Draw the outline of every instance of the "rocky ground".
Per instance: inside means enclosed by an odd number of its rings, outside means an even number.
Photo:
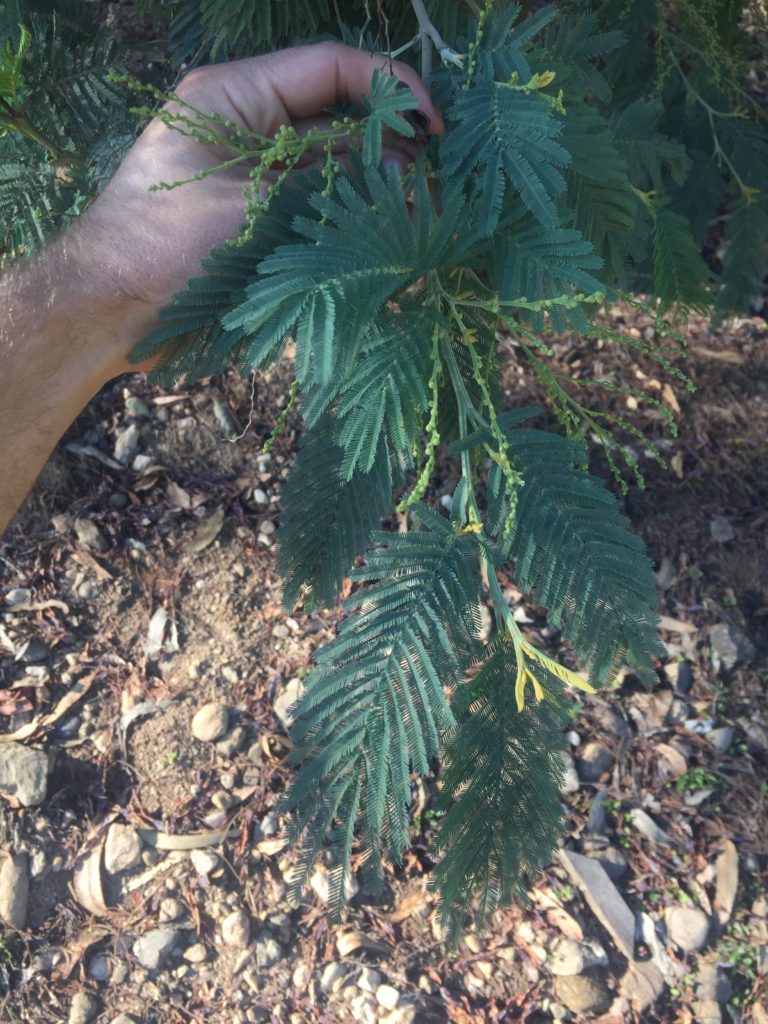
[[[627,507],[657,564],[667,656],[654,689],[645,692],[629,675],[610,693],[583,699],[571,729],[562,799],[567,821],[562,847],[532,888],[530,908],[500,911],[486,934],[469,931],[455,954],[446,949],[426,885],[436,779],[414,786],[413,849],[379,901],[355,890],[346,922],[330,926],[325,913],[326,879],[321,863],[300,907],[286,902],[284,876],[291,861],[273,807],[288,778],[286,714],[316,647],[334,634],[336,609],[314,617],[282,609],[274,554],[281,487],[295,446],[294,421],[268,457],[261,452],[291,383],[288,365],[254,385],[229,377],[165,393],[137,375],[101,392],[68,433],[0,548],[0,949],[0,1020],[41,1024],[241,1024],[245,1022],[446,1022],[655,1021],[706,1024],[768,1021],[768,781],[768,669],[768,470],[764,456],[768,416],[768,336],[765,320],[757,316],[718,336],[691,324],[689,369],[700,390],[692,396],[664,391],[650,366],[633,369],[672,406],[682,405],[680,438],[664,443],[671,468],[664,474],[637,449],[649,487],[630,490]],[[557,649],[543,616],[505,581],[519,620],[538,643]],[[521,393],[513,363],[507,381],[515,405],[537,400],[529,386]],[[628,331],[648,330],[632,310],[617,308],[613,316]],[[578,357],[566,338],[556,356],[574,373]],[[432,480],[437,504],[452,471],[446,464]],[[629,373],[621,355],[601,355],[610,372]],[[630,410],[660,440],[660,426],[643,410]]]

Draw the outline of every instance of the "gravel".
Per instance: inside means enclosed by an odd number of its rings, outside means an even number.
[[[179,937],[179,930],[171,928],[157,928],[149,931],[136,940],[133,945],[133,952],[140,964],[148,970],[155,971],[164,963]]]
[[[685,953],[697,952],[705,946],[709,931],[709,918],[700,908],[676,906],[668,909],[665,916],[669,939]]]
[[[49,764],[47,755],[43,752],[12,741],[0,745],[0,795],[14,798],[25,807],[37,806],[42,803],[46,795]]]
[[[27,916],[29,885],[28,861],[26,853],[7,853],[0,861],[0,919],[11,928],[20,930],[25,927]]]
[[[117,874],[124,871],[128,871],[142,863],[141,857],[142,849],[138,832],[133,826],[117,823],[112,823],[109,828],[104,849],[104,868],[110,874]]]
[[[70,1008],[67,1024],[90,1024],[98,1014],[99,1010],[99,1004],[95,997],[86,992],[80,991],[73,996]]]
[[[225,944],[234,948],[243,949],[247,947],[250,939],[250,920],[247,914],[241,910],[235,910],[224,918],[221,923],[222,938]]]
[[[586,1017],[606,1013],[612,1001],[611,995],[605,984],[599,976],[577,975],[556,977],[554,984],[554,990],[557,1000],[571,1011]]]
[[[216,702],[211,702],[202,706],[193,717],[191,725],[191,733],[194,738],[203,742],[213,742],[222,738],[229,728],[229,713],[227,708]]]

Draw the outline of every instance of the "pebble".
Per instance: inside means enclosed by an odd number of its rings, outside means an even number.
[[[32,597],[32,592],[27,588],[13,588],[6,593],[4,600],[6,605],[11,608],[15,607],[20,604],[24,604],[30,601]]]
[[[382,982],[382,977],[380,973],[372,968],[364,966],[361,970],[360,975],[357,981],[357,987],[361,990],[369,993],[374,994]]]
[[[148,406],[140,397],[129,394],[124,396],[126,413],[130,416],[138,418],[149,418],[151,414]]]
[[[323,969],[320,980],[320,987],[322,992],[326,994],[337,991],[341,983],[346,976],[348,968],[343,963],[334,962],[330,962]]]
[[[208,953],[206,947],[201,943],[195,943],[187,948],[183,953],[183,957],[188,963],[197,964],[204,963],[208,958]]]
[[[256,487],[253,492],[253,499],[257,504],[262,505],[266,505],[269,501],[269,497],[263,489]]]
[[[273,705],[274,712],[285,729],[289,730],[294,720],[289,713],[290,707],[303,696],[304,690],[303,684],[299,678],[295,677],[288,681],[275,699]]]
[[[282,957],[282,950],[278,942],[273,938],[269,936],[263,936],[256,941],[254,945],[254,961],[258,967],[270,967]]]
[[[11,741],[0,745],[0,795],[13,797],[26,807],[36,806],[42,803],[45,798],[47,789],[48,756],[42,751]]]
[[[125,1013],[120,1013],[119,1015],[111,1020],[109,1024],[142,1024],[139,1020],[133,1016]]]
[[[559,790],[561,795],[568,795],[577,792],[580,786],[579,776],[574,759],[571,754],[566,751],[558,751],[558,754],[564,766],[564,773]]]
[[[68,1019],[68,1024],[89,1024],[97,1016],[99,1009],[99,1004],[95,997],[86,992],[80,991],[75,994],[71,1001]]]
[[[605,1013],[611,1005],[612,997],[601,978],[584,975],[560,976],[555,978],[554,990],[557,1000],[566,1006],[570,1011],[587,1017]]]
[[[628,865],[625,855],[615,847],[609,846],[594,852],[593,856],[601,863],[609,877],[614,881],[621,879],[625,876],[628,870]]]
[[[111,824],[108,831],[104,849],[104,867],[109,874],[117,874],[121,872],[130,870],[141,863],[141,842],[138,832],[133,826],[116,822]]]
[[[218,855],[213,851],[202,849],[192,850],[190,857],[191,862],[196,872],[201,876],[206,876],[220,866],[220,861]]]
[[[243,747],[247,741],[248,735],[247,730],[242,726],[237,726],[215,744],[217,751],[225,757],[230,758],[237,754]]]
[[[322,903],[327,905],[330,901],[330,882],[327,872],[316,870],[310,880],[310,885],[313,890]],[[345,897],[347,901],[353,898],[359,890],[359,886],[354,877],[348,876],[346,881],[345,890]]]
[[[277,623],[272,630],[272,636],[277,639],[284,639],[290,636],[290,629],[283,623]],[[266,535],[260,534],[260,537]]]
[[[713,747],[716,753],[721,756],[727,753],[733,741],[734,735],[734,729],[728,725],[722,727],[718,727],[709,732],[706,737],[708,741]]]
[[[556,976],[568,976],[581,974],[584,968],[584,957],[579,943],[571,939],[565,938],[559,941],[551,952],[548,965],[552,974]]]
[[[222,938],[226,945],[240,949],[247,947],[250,939],[250,920],[247,914],[241,910],[236,910],[226,916],[221,923]]]
[[[26,923],[27,915],[29,887],[29,877],[26,853],[0,855],[0,920],[13,929],[23,929]]]
[[[693,675],[692,668],[689,662],[675,660],[664,664],[664,673],[676,693],[683,694],[687,693],[691,688],[693,681]]]
[[[605,772],[609,771],[613,764],[613,756],[605,745],[597,741],[589,741],[583,747],[577,762],[578,771],[580,779],[585,782],[596,782]]]
[[[161,900],[159,908],[159,921],[162,923],[168,923],[178,920],[185,912],[185,906],[181,901],[172,897],[166,897]]]
[[[87,970],[88,976],[95,981],[103,982],[108,980],[111,974],[109,961],[108,957],[102,954],[98,954],[90,960]]]
[[[701,950],[706,944],[709,931],[709,918],[700,908],[676,906],[668,909],[665,918],[669,939],[685,953],[692,953]]]
[[[739,663],[749,663],[756,657],[756,649],[753,643],[740,629],[729,623],[720,623],[711,628],[709,634],[711,644],[723,667],[727,670],[731,670]]]
[[[104,535],[97,525],[89,519],[83,518],[75,518],[73,525],[79,542],[83,545],[98,551],[105,551],[109,548],[109,544]]]
[[[240,802],[239,798],[234,795],[223,790],[219,790],[212,795],[211,802],[215,808],[225,811],[230,809],[235,806]]]
[[[133,945],[133,952],[136,958],[142,966],[151,971],[157,970],[165,960],[178,939],[179,933],[177,929],[169,928],[157,928],[149,931],[136,940]]]
[[[202,706],[194,715],[191,725],[191,732],[194,738],[204,742],[211,742],[221,739],[227,731],[229,724],[229,713],[227,708],[217,702],[211,702]]]
[[[140,439],[140,432],[137,424],[130,424],[129,426],[116,432],[116,437],[113,451],[114,459],[124,465],[130,465],[138,451]]]
[[[265,520],[260,523],[259,528],[260,532],[264,535],[270,537],[276,532],[276,528],[274,522],[270,520]]]
[[[380,1006],[387,1010],[394,1010],[400,999],[400,992],[394,987],[388,984],[380,984],[375,993],[376,999]]]

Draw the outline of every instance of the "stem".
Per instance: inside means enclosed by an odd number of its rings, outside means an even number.
[[[0,123],[4,124],[10,129],[43,146],[54,160],[58,160],[60,156],[58,148],[50,138],[33,126],[26,116],[18,112],[4,99],[0,98]]]
[[[422,61],[421,76],[424,81],[428,81],[432,66],[432,54],[429,39],[433,43],[443,61],[462,67],[464,57],[447,44],[429,17],[423,0],[411,0],[411,4],[417,18],[419,25],[422,49],[421,57]]]

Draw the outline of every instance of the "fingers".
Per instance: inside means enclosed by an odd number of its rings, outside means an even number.
[[[419,101],[419,109],[427,117],[430,133],[439,134],[444,130],[444,124],[417,72],[401,61],[392,61],[384,55],[373,54],[338,43],[328,42],[286,49],[266,56],[236,61],[222,67],[222,73],[233,73],[232,83],[226,85],[232,99],[235,83],[237,87],[236,105],[248,124],[258,123],[267,110],[250,108],[265,99],[265,82],[281,110],[269,111],[272,115],[282,116],[283,122],[313,117],[325,108],[341,102],[360,103],[364,95],[370,92],[372,76],[376,68],[393,75],[409,87]]]

